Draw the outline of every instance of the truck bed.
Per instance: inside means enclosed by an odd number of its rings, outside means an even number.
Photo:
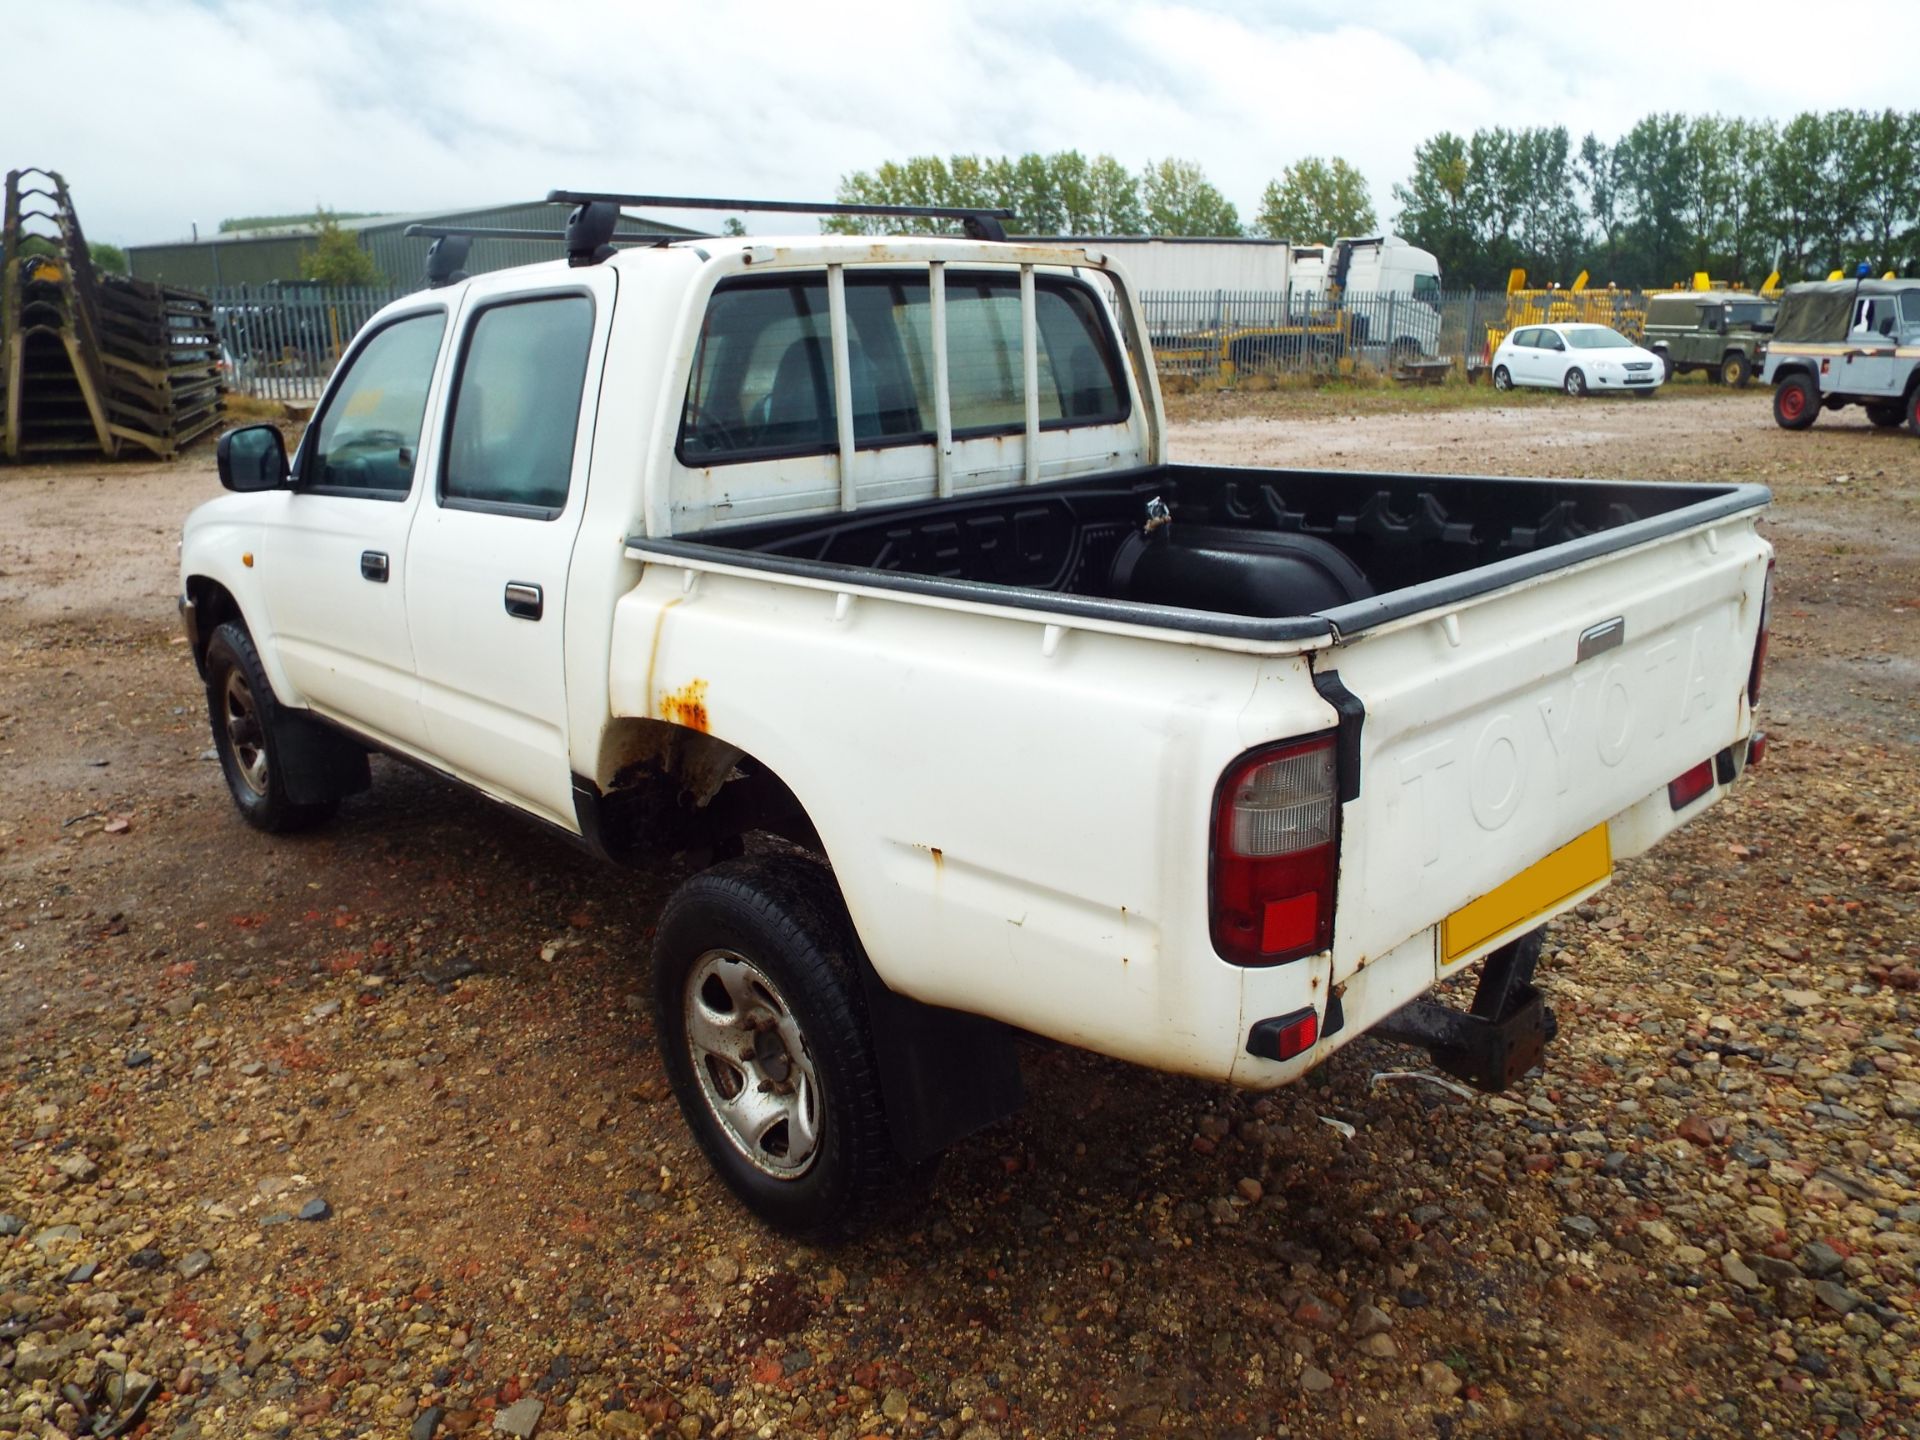
[[[879,508],[867,512],[713,529],[689,538],[633,540],[641,552],[711,560],[750,551],[753,567],[818,580],[834,580],[1260,641],[1285,642],[1356,633],[1767,504],[1766,487],[1290,470],[1172,464],[1015,490]]]

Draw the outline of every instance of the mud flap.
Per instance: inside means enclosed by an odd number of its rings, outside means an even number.
[[[1417,999],[1373,1027],[1373,1035],[1427,1048],[1435,1066],[1487,1092],[1501,1091],[1543,1063],[1545,1045],[1557,1034],[1557,1021],[1531,982],[1545,931],[1541,928],[1487,955],[1471,1011],[1463,1012],[1430,999]]]
[[[909,1164],[930,1158],[959,1140],[1018,1111],[1025,1099],[1013,1031],[1000,1022],[963,1012],[923,1004],[890,991],[862,955],[860,968],[870,1030],[881,1072],[883,1102],[894,1148]]]
[[[322,721],[282,709],[275,720],[275,760],[280,765],[289,801],[300,805],[320,804],[366,791],[371,782],[367,750]]]

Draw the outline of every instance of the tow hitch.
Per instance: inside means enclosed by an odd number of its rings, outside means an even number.
[[[1532,980],[1545,930],[1537,929],[1487,955],[1472,1006],[1466,1013],[1431,999],[1416,999],[1375,1026],[1373,1035],[1427,1048],[1436,1067],[1490,1093],[1500,1091],[1542,1063],[1545,1044],[1557,1035],[1557,1022]]]

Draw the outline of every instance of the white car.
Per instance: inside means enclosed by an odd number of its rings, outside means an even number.
[[[1651,397],[1665,380],[1661,359],[1610,327],[1594,323],[1569,323],[1521,327],[1507,334],[1493,356],[1493,384],[1502,392],[1523,384],[1559,388],[1571,396],[1624,391]]]

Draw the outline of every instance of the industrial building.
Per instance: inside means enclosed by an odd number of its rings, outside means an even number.
[[[130,272],[135,278],[202,290],[303,280],[302,259],[314,249],[318,226],[307,223],[206,235],[196,239],[126,247]],[[553,230],[558,236],[566,211],[560,206],[538,200],[470,209],[370,216],[337,220],[340,229],[356,236],[362,249],[369,253],[393,286],[410,286],[421,283],[429,240],[404,235],[409,224]],[[562,253],[558,245],[538,240],[480,238],[475,241],[464,269],[475,274],[558,257]],[[644,217],[630,216],[622,229],[691,236],[704,233]]]

